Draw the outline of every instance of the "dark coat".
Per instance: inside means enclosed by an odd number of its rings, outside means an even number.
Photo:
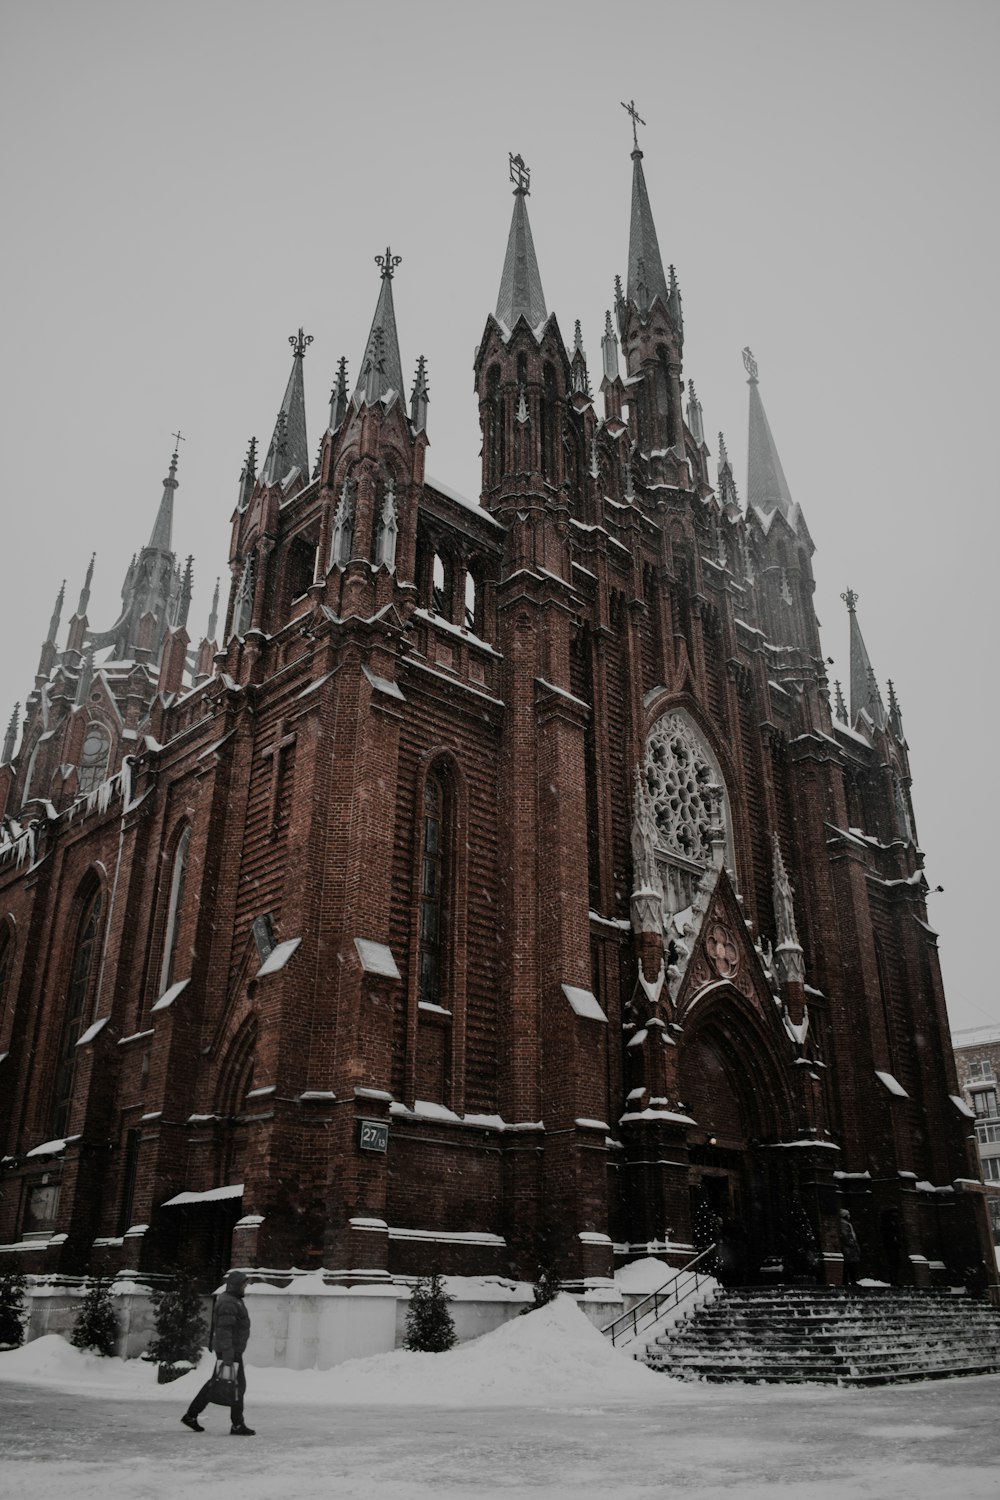
[[[250,1318],[243,1299],[243,1291],[247,1278],[240,1273],[231,1273],[227,1279],[226,1290],[219,1296],[215,1309],[212,1343],[213,1351],[223,1363],[232,1363],[241,1357],[246,1348],[250,1330]]]

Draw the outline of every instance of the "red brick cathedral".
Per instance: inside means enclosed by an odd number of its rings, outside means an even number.
[[[749,480],[744,507],[721,439],[714,483],[695,385],[682,381],[683,308],[673,267],[664,272],[638,148],[634,152],[626,286],[619,279],[592,378],[578,328],[569,347],[545,301],[527,213],[528,168],[512,157],[513,215],[495,311],[487,317],[473,365],[482,439],[482,495],[469,501],[425,476],[429,387],[423,357],[407,403],[393,307],[396,256],[386,249],[374,317],[353,390],[342,358],[316,464],[307,450],[301,330],[274,432],[260,467],[251,441],[233,514],[228,603],[195,648],[186,629],[192,577],[171,550],[176,450],[149,538],[129,567],[115,624],[89,624],[91,569],[64,635],[61,590],[24,715],[10,720],[0,772],[0,1265],[35,1272],[156,1271],[186,1252],[206,1267],[319,1268],[343,1284],[430,1271],[531,1277],[549,1267],[572,1286],[599,1285],[623,1259],[652,1253],[679,1265],[692,1256],[700,1220],[724,1240],[733,1276],[842,1275],[839,1209],[850,1207],[867,1274],[925,1285],[937,1264],[965,1265],[989,1246],[982,1195],[958,1088],[911,804],[907,746],[892,685],[884,701],[864,648],[852,592],[849,709],[837,687],[833,715],[813,604],[812,539],[783,473],[749,349]]]

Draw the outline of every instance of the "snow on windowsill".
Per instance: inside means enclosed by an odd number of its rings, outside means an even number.
[[[259,979],[280,971],[284,968],[301,944],[301,937],[289,939],[277,944],[260,966],[255,977]]]

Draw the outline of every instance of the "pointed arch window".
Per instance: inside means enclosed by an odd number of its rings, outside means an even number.
[[[355,483],[352,477],[347,477],[344,481],[333,521],[330,552],[330,566],[344,568],[349,563],[353,549],[355,522]]]
[[[397,511],[394,479],[390,476],[386,483],[376,534],[374,559],[376,568],[384,567],[391,572],[395,570],[395,564],[398,529]]]
[[[102,905],[100,887],[95,887],[83,900],[72,960],[66,1010],[58,1057],[53,1117],[53,1130],[56,1137],[64,1136],[68,1127],[76,1063],[76,1049],[96,977],[98,965],[98,950]]]
[[[159,989],[160,994],[164,993],[173,982],[178,939],[180,931],[192,830],[190,825],[186,825],[177,842],[172,862]]]
[[[233,622],[234,633],[241,638],[245,635],[251,624],[255,590],[256,571],[254,554],[251,554],[245,562],[238,586],[234,605]]]
[[[91,721],[88,725],[84,741],[79,773],[79,791],[87,794],[107,778],[111,746],[111,737],[106,728],[95,721]]]
[[[422,1004],[442,1005],[446,988],[444,980],[444,956],[446,952],[446,894],[447,884],[448,790],[443,767],[431,769],[424,786],[422,818],[422,851],[420,877],[419,956],[418,1000]]]
[[[432,593],[431,597],[432,609],[435,614],[443,618],[449,618],[448,601],[450,590],[449,569],[441,553],[435,552],[432,563]]]

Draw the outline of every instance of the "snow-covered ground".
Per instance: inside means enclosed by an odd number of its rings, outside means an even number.
[[[856,1500],[936,1500],[955,1493],[967,1500],[997,1500],[1000,1457],[1000,1376],[864,1391],[801,1387],[780,1390],[683,1384],[657,1375],[612,1349],[568,1297],[442,1355],[419,1355],[400,1350],[343,1364],[329,1371],[248,1370],[247,1414],[258,1435],[250,1440],[229,1437],[227,1411],[209,1407],[204,1435],[187,1432],[178,1419],[205,1370],[158,1388],[153,1366],[81,1354],[54,1334],[0,1357],[0,1496],[58,1500],[284,1500],[425,1500],[452,1497],[639,1500],[682,1495],[701,1500]]]

